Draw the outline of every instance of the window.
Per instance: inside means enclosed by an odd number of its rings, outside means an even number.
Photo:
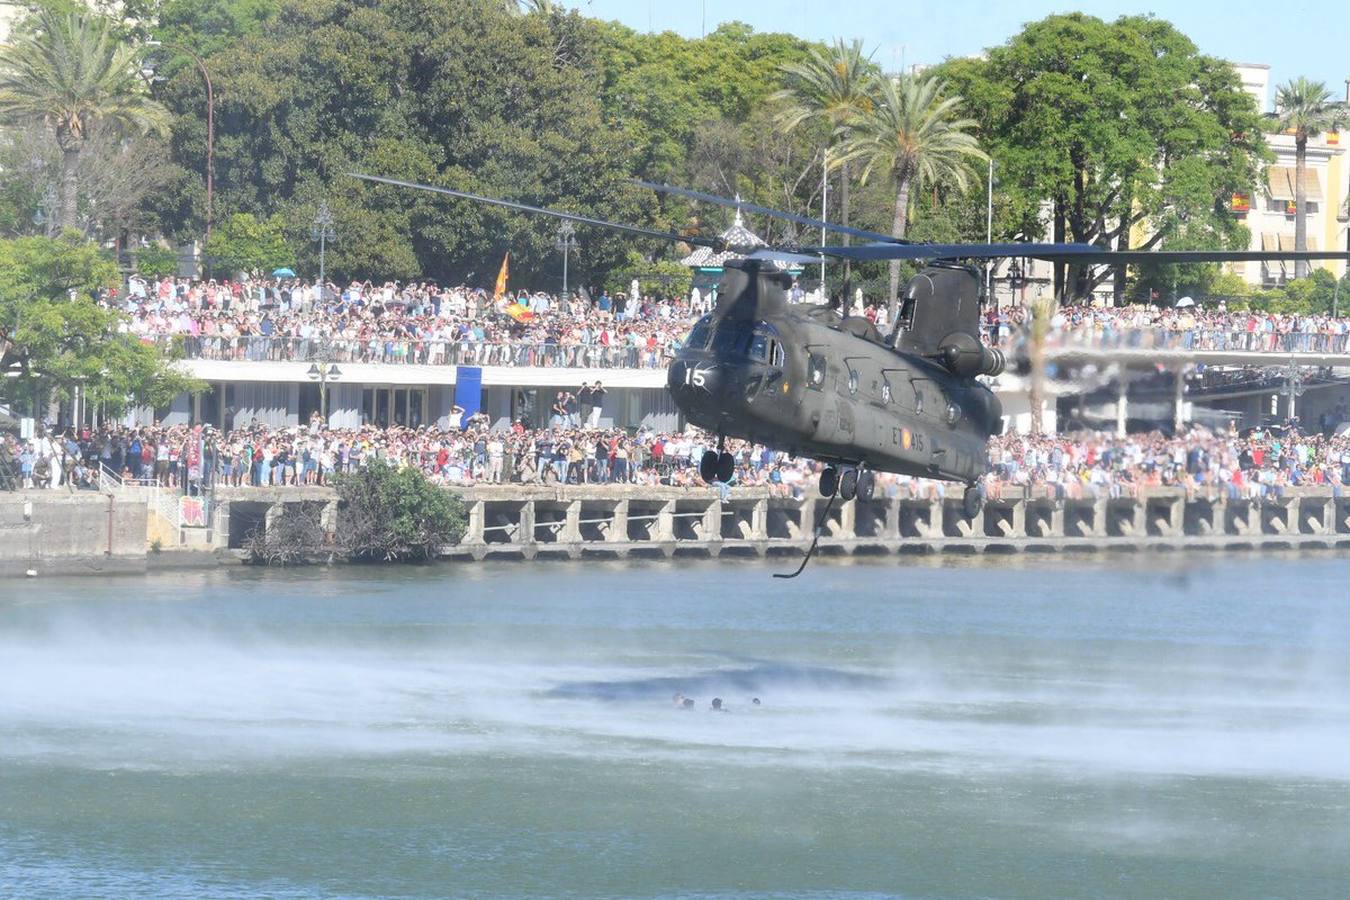
[[[825,382],[827,369],[824,356],[812,353],[809,357],[808,364],[808,384],[812,389],[819,390],[823,388]]]
[[[748,347],[751,332],[734,324],[724,322],[714,333],[712,343],[713,352],[720,355],[742,355]]]
[[[757,329],[753,335],[751,342],[749,355],[756,361],[767,362],[769,358],[769,345],[771,338],[764,332]]]
[[[776,340],[771,342],[770,359],[771,365],[780,368],[784,365],[785,357],[784,349],[780,343]]]
[[[696,323],[685,342],[685,348],[699,350],[706,349],[712,331],[710,317],[706,315]]]
[[[857,371],[851,368],[849,369],[848,386],[849,394],[856,395],[859,385],[859,375]]]

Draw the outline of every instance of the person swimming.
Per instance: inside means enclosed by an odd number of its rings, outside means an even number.
[[[723,706],[723,702],[721,698],[714,698],[711,702],[711,711],[727,711]]]
[[[681,707],[684,709],[692,710],[695,705],[695,701],[691,698],[684,698],[682,702]]]
[[[674,707],[679,708],[683,706],[684,696],[681,692],[676,692],[673,696],[673,703]]]

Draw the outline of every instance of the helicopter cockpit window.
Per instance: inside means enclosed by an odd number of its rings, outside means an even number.
[[[759,362],[767,362],[769,359],[769,351],[770,337],[764,331],[757,329],[754,333],[751,341],[749,354],[752,359]]]
[[[778,341],[774,340],[770,346],[770,364],[775,367],[780,368],[784,365],[785,359],[785,353],[783,347]]]
[[[738,356],[746,352],[752,333],[749,329],[734,323],[723,322],[714,333],[712,341],[712,349],[715,354],[728,356],[733,355]]]
[[[705,316],[696,323],[685,342],[685,348],[699,350],[706,349],[712,331],[711,316]]]

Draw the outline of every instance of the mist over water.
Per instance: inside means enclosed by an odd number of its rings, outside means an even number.
[[[86,581],[0,582],[0,878],[57,897],[101,882],[110,894],[135,894],[154,884],[185,895],[706,894],[854,890],[927,896],[1204,893],[1350,895],[1350,808],[1350,563],[1325,557],[1266,557],[1158,565],[1152,561],[822,565],[786,589],[761,565],[514,564],[274,573],[232,572]],[[694,710],[675,709],[674,692],[694,698]]]

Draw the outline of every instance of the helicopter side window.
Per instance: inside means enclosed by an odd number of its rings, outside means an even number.
[[[770,364],[775,367],[780,368],[784,365],[785,359],[785,355],[783,347],[778,341],[775,340],[770,342]]]
[[[685,342],[685,348],[699,350],[706,349],[712,330],[710,317],[705,316],[696,323]]]
[[[912,289],[904,299],[897,320],[897,326],[904,330],[909,330],[913,328],[915,313],[917,305],[917,300]]]
[[[826,361],[823,355],[813,353],[809,355],[808,366],[808,386],[813,389],[822,390],[826,379]]]
[[[761,331],[757,330],[751,339],[749,354],[752,359],[761,362],[767,362],[769,358],[769,347],[770,339],[768,335]]]

